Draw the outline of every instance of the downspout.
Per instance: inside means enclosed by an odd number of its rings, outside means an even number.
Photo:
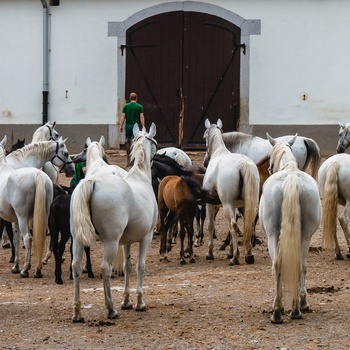
[[[42,103],[42,123],[43,125],[48,122],[48,96],[49,92],[48,73],[48,58],[49,54],[48,35],[48,29],[49,9],[46,0],[40,0],[42,4],[43,8],[43,80]]]

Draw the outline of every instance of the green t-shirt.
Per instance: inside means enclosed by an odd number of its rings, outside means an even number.
[[[143,106],[136,102],[128,102],[123,108],[122,113],[125,113],[126,123],[125,129],[126,133],[126,138],[130,139],[134,138],[133,131],[134,124],[137,123],[141,129],[141,127],[140,114],[144,112],[143,107]]]
[[[85,175],[83,171],[83,168],[86,167],[86,162],[84,161],[76,163],[75,164],[75,171],[72,179],[70,183],[72,184],[70,185],[77,185],[80,181],[82,179],[86,176]]]

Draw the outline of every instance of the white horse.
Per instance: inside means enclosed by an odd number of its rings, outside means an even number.
[[[58,141],[60,137],[60,136],[56,130],[54,129],[56,125],[56,121],[51,124],[52,123],[48,122],[47,123],[39,127],[33,134],[31,143],[35,143],[41,141]],[[43,171],[48,175],[54,184],[58,184],[59,180],[59,173],[55,167],[51,162],[46,162],[43,167]]]
[[[131,154],[134,164],[129,171],[123,178],[110,173],[99,174],[98,172],[86,177],[78,185],[73,192],[71,202],[71,231],[73,239],[73,252],[74,302],[74,310],[73,321],[82,322],[80,295],[80,280],[82,273],[82,258],[84,245],[91,246],[98,236],[104,244],[104,256],[101,266],[106,306],[108,310],[108,318],[118,318],[118,313],[114,308],[111,295],[110,282],[113,261],[118,251],[119,244],[123,246],[125,283],[122,306],[123,310],[132,308],[130,297],[129,277],[131,270],[131,259],[130,252],[131,244],[139,241],[139,253],[137,267],[136,310],[141,311],[146,309],[143,297],[142,285],[147,251],[152,240],[154,228],[157,222],[158,212],[157,204],[151,184],[151,160],[156,152],[156,142],[154,138],[156,131],[156,126],[152,123],[148,134],[144,131],[140,131],[136,123],[133,130],[135,137]]]
[[[347,258],[350,258],[350,233],[348,228],[348,224],[350,217],[350,178],[349,174],[350,170],[350,155],[344,153],[331,156],[321,165],[318,174],[319,187],[323,206],[323,213],[322,222],[324,243],[326,247],[334,246],[336,259],[341,260],[343,259],[336,234],[338,204],[344,206],[344,209],[338,219],[344,233],[348,248]]]
[[[265,181],[259,207],[259,215],[262,226],[268,238],[268,250],[273,263],[273,268],[275,287],[275,297],[273,303],[273,313],[271,319],[271,323],[282,323],[283,302],[282,297],[283,293],[282,284],[292,297],[292,304],[291,319],[297,319],[302,317],[301,312],[310,309],[306,300],[307,291],[305,285],[305,278],[307,266],[306,260],[311,238],[319,226],[321,219],[321,203],[317,183],[314,178],[299,169],[295,158],[291,150],[291,145],[297,140],[297,134],[288,142],[282,140],[276,141],[267,134],[268,139],[273,147],[270,159],[270,171],[272,175]]]
[[[72,177],[74,173],[74,166],[64,141],[61,137],[58,141],[41,141],[29,144],[20,149],[12,152],[6,156],[6,161],[8,165],[15,169],[26,167],[33,167],[40,169],[49,161],[59,169],[59,172],[64,173],[68,177]]]
[[[338,141],[336,149],[337,153],[344,153],[349,146],[350,144],[350,123],[342,124],[344,123],[339,123],[340,131],[339,129],[338,137]]]
[[[31,167],[22,168],[16,170],[9,165],[6,160],[4,146],[6,142],[6,136],[0,144],[0,217],[10,222],[15,222],[16,227],[14,237],[15,257],[14,262],[15,264],[12,269],[13,273],[20,273],[22,277],[28,277],[31,264],[31,250],[33,241],[34,252],[37,256],[38,260],[34,277],[41,277],[43,251],[45,244],[47,224],[49,209],[53,196],[53,186],[49,177],[39,169]],[[26,250],[25,255],[25,262],[22,270],[19,269],[19,247],[20,235],[22,235]]]
[[[167,147],[165,148],[159,149],[157,152],[157,154],[165,154],[176,161],[179,164],[184,167],[191,165],[192,165],[192,162],[189,156],[182,150],[178,148],[174,147]]]
[[[236,221],[236,208],[244,206],[244,222],[243,237],[246,250],[246,255],[245,259],[247,263],[254,263],[254,257],[251,252],[252,248],[251,238],[252,238],[254,222],[258,206],[259,190],[259,175],[257,167],[251,159],[243,154],[231,153],[225,146],[222,137],[222,123],[220,118],[216,124],[210,124],[208,118],[205,122],[206,130],[203,137],[206,139],[207,150],[210,160],[203,181],[203,193],[208,204],[209,230],[209,248],[205,258],[209,259],[213,259],[213,242],[215,206],[211,203],[211,198],[218,197],[225,211],[225,215],[229,222],[230,231],[233,233],[230,244],[233,257],[229,264],[239,264],[238,233],[238,227]]]
[[[240,132],[225,132],[222,136],[225,145],[230,152],[244,154],[253,160],[255,164],[267,157],[271,154],[272,147],[268,140],[252,135]],[[311,175],[316,178],[321,159],[321,153],[318,145],[313,139],[300,136],[299,135],[292,147],[292,151],[297,161],[298,168],[305,171],[308,166],[310,167]],[[293,136],[287,135],[276,138],[276,140],[290,140]]]

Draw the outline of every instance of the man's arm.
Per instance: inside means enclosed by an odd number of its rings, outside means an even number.
[[[143,113],[140,113],[140,118],[141,126],[144,127],[145,127],[145,118]]]
[[[121,117],[119,131],[122,132],[123,132],[123,125],[125,121],[126,115],[125,117],[125,112],[124,114],[123,112]]]

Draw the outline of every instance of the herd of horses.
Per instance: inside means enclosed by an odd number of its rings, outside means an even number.
[[[135,124],[130,166],[127,170],[108,163],[104,149],[105,141],[103,135],[99,141],[86,140],[86,148],[72,159],[62,138],[55,129],[55,124],[48,123],[37,129],[30,144],[17,146],[10,153],[5,151],[6,135],[0,143],[0,208],[1,228],[6,227],[13,247],[11,260],[14,264],[12,272],[28,278],[31,265],[32,246],[37,262],[34,277],[42,277],[42,266],[52,251],[55,256],[55,282],[63,284],[61,265],[66,243],[72,238],[71,277],[74,281],[74,303],[73,322],[82,322],[84,318],[81,312],[80,283],[83,271],[83,252],[87,257],[88,277],[93,277],[90,255],[90,248],[97,239],[102,241],[104,250],[101,268],[108,318],[118,318],[118,313],[112,301],[110,277],[115,273],[124,273],[124,287],[122,309],[146,310],[142,287],[147,253],[154,234],[160,234],[160,261],[167,261],[166,253],[170,251],[178,233],[181,241],[180,264],[195,262],[193,246],[203,244],[203,223],[208,213],[208,249],[205,259],[214,259],[213,248],[216,215],[220,209],[228,223],[228,237],[230,265],[240,264],[239,237],[242,236],[245,263],[254,264],[253,249],[256,223],[259,219],[268,241],[268,250],[272,261],[275,289],[271,323],[283,323],[283,296],[287,291],[292,296],[291,319],[302,318],[302,311],[308,310],[306,286],[307,258],[311,237],[322,224],[324,247],[334,247],[336,259],[343,259],[336,234],[337,208],[339,203],[345,207],[339,218],[348,246],[347,258],[350,258],[350,233],[347,225],[350,218],[350,155],[343,154],[350,143],[350,124],[340,124],[337,154],[330,157],[321,165],[321,151],[313,139],[295,135],[273,138],[267,133],[267,139],[238,132],[223,133],[221,119],[214,125],[207,118],[205,125],[206,154],[202,165],[194,165],[184,151],[173,147],[157,150],[156,127],[153,122],[148,132]],[[74,162],[86,160],[86,175],[73,191],[58,184],[58,173],[64,173],[68,178],[74,174]],[[130,301],[131,246],[139,242],[137,266],[136,306]],[[19,251],[22,241],[25,249],[25,261],[20,270]],[[51,236],[50,250],[44,259],[44,253],[47,231]],[[239,211],[243,218],[242,233],[238,225]],[[194,228],[195,218],[197,223],[196,235]]]

